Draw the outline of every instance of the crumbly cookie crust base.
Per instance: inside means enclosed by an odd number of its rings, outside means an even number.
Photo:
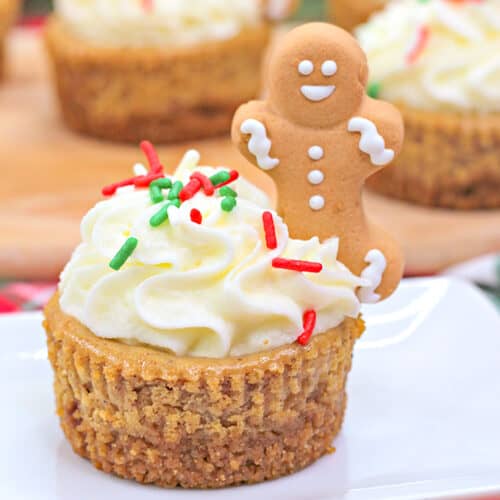
[[[405,121],[405,141],[403,151],[391,166],[369,179],[368,184],[372,189],[386,195],[424,205],[456,209],[483,209],[500,208],[500,114],[480,115],[463,115],[415,110],[400,106]]]
[[[73,130],[104,139],[137,143],[144,138],[159,143],[198,139],[229,132],[233,114],[239,105],[257,96],[261,86],[261,63],[270,38],[270,26],[265,23],[245,30],[232,39],[184,48],[120,48],[95,46],[75,36],[61,20],[54,15],[47,24],[46,43],[51,57],[56,88],[64,121]]]
[[[324,334],[315,336],[305,348],[296,344],[244,357],[220,359],[182,358],[148,347],[128,345],[97,337],[79,322],[60,311],[57,293],[45,309],[49,358],[53,368],[57,410],[63,430],[75,452],[91,461],[98,469],[143,483],[153,483],[162,487],[214,488],[246,483],[254,483],[287,475],[303,468],[331,450],[331,443],[341,427],[346,403],[345,387],[355,341],[365,329],[362,319],[347,319],[338,327]]]

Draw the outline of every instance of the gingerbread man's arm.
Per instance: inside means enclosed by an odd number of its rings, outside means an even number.
[[[271,152],[272,144],[269,134],[269,112],[266,107],[266,103],[262,101],[252,101],[239,108],[234,117],[232,127],[232,138],[233,142],[247,159],[252,163],[264,170],[271,170],[279,165],[279,159],[272,156]]]
[[[370,168],[367,171],[367,177],[373,174],[382,168],[390,164],[400,152],[403,144],[404,134],[404,127],[401,115],[397,109],[392,105],[385,102],[372,99],[367,97],[358,111],[348,122],[348,131],[354,134],[360,134],[357,138],[359,148],[366,163],[370,164]]]

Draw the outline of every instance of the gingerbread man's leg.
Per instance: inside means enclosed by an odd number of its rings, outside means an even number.
[[[359,134],[360,139],[356,138],[359,150],[363,153],[359,166],[366,166],[364,177],[368,177],[385,166],[391,163],[397,153],[401,150],[403,138],[403,128],[401,117],[395,108],[383,102],[370,100],[365,100],[363,108],[359,110],[360,114],[351,118],[348,123],[348,132],[355,135]],[[355,254],[357,259],[362,259],[364,267],[361,271],[361,276],[367,278],[372,284],[360,290],[359,295],[361,301],[371,303],[387,297],[394,291],[402,276],[404,261],[402,253],[399,246],[390,235],[380,228],[368,222],[368,227],[358,241],[359,246],[352,248],[350,257]]]

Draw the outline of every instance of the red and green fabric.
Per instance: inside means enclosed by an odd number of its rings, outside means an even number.
[[[56,283],[38,282],[12,282],[0,281],[0,314],[13,313],[25,311],[34,311],[42,308],[56,289]]]

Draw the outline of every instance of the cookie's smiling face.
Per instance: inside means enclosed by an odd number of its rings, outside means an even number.
[[[352,36],[332,25],[321,23],[313,23],[302,26],[285,36],[284,40],[272,57],[270,75],[270,103],[286,118],[296,123],[310,127],[327,127],[348,119],[354,114],[359,107],[364,96],[368,70],[365,56]]]
[[[336,89],[335,85],[331,84],[321,84],[310,85],[306,84],[301,86],[300,90],[305,98],[315,102],[323,101],[332,95]],[[304,59],[298,65],[298,73],[303,76],[310,76],[316,69],[313,62],[308,59]],[[331,60],[326,60],[321,65],[321,74],[326,77],[331,77],[337,73],[337,65],[335,61]]]

